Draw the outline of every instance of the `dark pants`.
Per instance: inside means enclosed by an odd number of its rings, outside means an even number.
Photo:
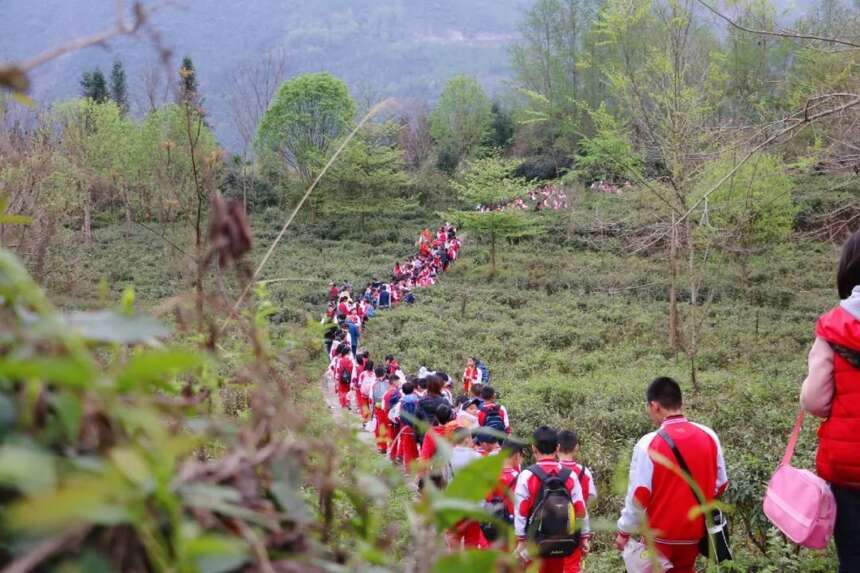
[[[837,486],[832,486],[837,506],[837,515],[834,534],[839,562],[839,573],[855,573],[860,571],[860,490],[844,488]]]

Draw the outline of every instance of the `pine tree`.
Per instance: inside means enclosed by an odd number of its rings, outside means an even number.
[[[120,60],[116,60],[113,65],[111,75],[110,92],[110,96],[124,114],[128,112],[129,108],[127,88],[126,75],[124,68]]]
[[[91,99],[98,103],[104,103],[109,99],[108,86],[104,75],[98,67],[91,72],[85,72],[80,83],[82,90],[82,97]]]
[[[198,88],[195,69],[192,59],[186,56],[183,60],[180,70],[180,97],[183,102],[191,102],[197,100],[198,96]]]

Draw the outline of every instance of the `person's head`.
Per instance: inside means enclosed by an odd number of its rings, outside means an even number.
[[[367,360],[367,361],[364,368],[366,371],[375,372],[375,368],[374,363],[372,360]]]
[[[346,356],[350,354],[351,353],[351,349],[349,345],[345,344],[339,348],[339,352],[341,356]]]
[[[488,385],[482,388],[480,396],[482,400],[487,401],[491,401],[495,399],[496,395],[494,388]]]
[[[837,286],[840,299],[848,299],[854,288],[860,285],[860,231],[857,231],[849,238],[843,246],[837,272]]]
[[[415,388],[412,382],[407,381],[403,384],[401,388],[401,392],[405,395],[409,395],[413,394]]]
[[[571,430],[565,430],[558,433],[559,454],[574,455],[577,451],[579,443],[578,440],[578,436],[576,432]]]
[[[520,441],[513,438],[507,438],[502,444],[503,455],[506,455],[506,465],[509,467],[517,467],[521,465],[523,456],[524,455],[525,445]]]
[[[387,291],[388,289],[386,284],[382,284],[381,289],[383,291]]]
[[[545,456],[557,454],[558,446],[558,437],[557,433],[554,429],[547,426],[541,426],[534,431],[533,436],[533,448],[536,455]]]
[[[475,398],[468,401],[463,409],[468,413],[477,416],[480,408],[481,401]]]
[[[440,404],[436,409],[435,413],[436,419],[441,426],[450,422],[454,419],[453,409],[447,404]]]
[[[440,371],[436,371],[436,375],[442,379],[443,383],[443,385],[448,385],[449,381],[450,383],[450,378],[447,373]]]
[[[476,359],[473,357],[469,357],[467,361],[467,366],[470,367],[474,368],[476,365]]]
[[[472,384],[470,390],[471,395],[476,398],[481,398],[482,393],[484,386],[481,382],[477,382]]]
[[[395,359],[396,358],[392,355],[390,354],[386,356],[385,359],[386,364],[388,364],[394,361]]]
[[[400,378],[395,374],[389,374],[387,378],[388,378],[389,383],[396,386],[399,386],[400,380]]]
[[[427,382],[427,389],[430,394],[436,395],[440,395],[443,387],[442,380],[438,377],[434,375],[431,375],[426,378]]]
[[[651,382],[646,391],[646,399],[649,415],[654,423],[660,425],[668,416],[680,414],[683,407],[682,394],[680,386],[675,380],[669,377],[658,377]]]
[[[499,438],[494,434],[492,432],[494,431],[481,427],[473,429],[473,438],[476,445],[483,446],[491,446],[499,442]]]
[[[425,378],[416,378],[416,387],[422,391],[426,391],[428,388],[428,380]]]
[[[374,370],[374,374],[377,379],[382,379],[385,375],[386,371],[384,367],[380,366],[377,366]]]

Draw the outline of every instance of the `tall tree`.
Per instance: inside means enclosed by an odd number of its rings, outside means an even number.
[[[113,65],[111,73],[110,90],[110,96],[124,114],[128,112],[129,108],[126,74],[122,62],[117,59]]]
[[[179,72],[180,76],[180,94],[181,101],[190,102],[198,100],[198,83],[195,68],[192,59],[188,56],[184,56]]]
[[[107,101],[110,96],[106,79],[100,68],[97,68],[90,72],[85,72],[80,83],[82,90],[82,97],[90,99],[98,103],[103,103]]]
[[[446,86],[430,117],[431,132],[437,146],[441,166],[452,173],[461,160],[473,157],[487,142],[492,122],[492,104],[481,86],[474,78],[462,74],[451,79]]]
[[[356,107],[344,82],[327,73],[312,73],[298,76],[283,83],[259,125],[255,143],[258,152],[271,154],[300,175],[305,182],[310,181],[334,142],[348,131],[354,120]]]
[[[524,197],[531,187],[526,180],[512,175],[518,162],[494,157],[488,157],[471,161],[463,174],[462,179],[453,183],[454,187],[461,202],[466,206],[465,210],[447,213],[448,217],[460,226],[489,241],[490,276],[494,276],[497,269],[497,241],[526,236],[535,232],[536,224],[530,216],[517,206],[510,204],[513,200]]]
[[[521,38],[511,49],[511,61],[518,86],[541,97],[532,99],[530,103],[539,105],[539,111],[550,116],[551,121],[542,124],[531,136],[533,150],[545,154],[561,153],[570,156],[576,151],[577,134],[581,126],[581,101],[596,106],[598,102],[585,99],[594,91],[585,89],[586,80],[595,76],[584,73],[582,63],[588,48],[594,47],[589,41],[589,34],[601,4],[600,0],[537,0],[527,12],[520,26]]]

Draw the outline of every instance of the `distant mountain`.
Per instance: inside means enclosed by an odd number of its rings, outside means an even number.
[[[435,98],[448,78],[457,73],[472,73],[492,92],[509,76],[507,47],[516,36],[517,21],[532,0],[177,0],[156,13],[149,25],[161,35],[161,42],[174,52],[174,67],[187,54],[193,58],[210,119],[223,145],[236,150],[239,141],[230,126],[227,100],[231,93],[231,76],[237,67],[275,51],[285,52],[289,74],[325,69],[345,79],[356,92],[371,100],[390,96]],[[0,59],[26,57],[74,38],[103,30],[113,23],[115,4],[112,0],[1,0],[0,5]],[[34,98],[43,103],[78,95],[81,73],[98,65],[108,74],[115,57],[126,65],[133,108],[138,114],[147,108],[144,75],[157,69],[157,53],[144,33],[138,37],[113,40],[106,48],[92,48],[63,57],[41,68],[34,76]]]

